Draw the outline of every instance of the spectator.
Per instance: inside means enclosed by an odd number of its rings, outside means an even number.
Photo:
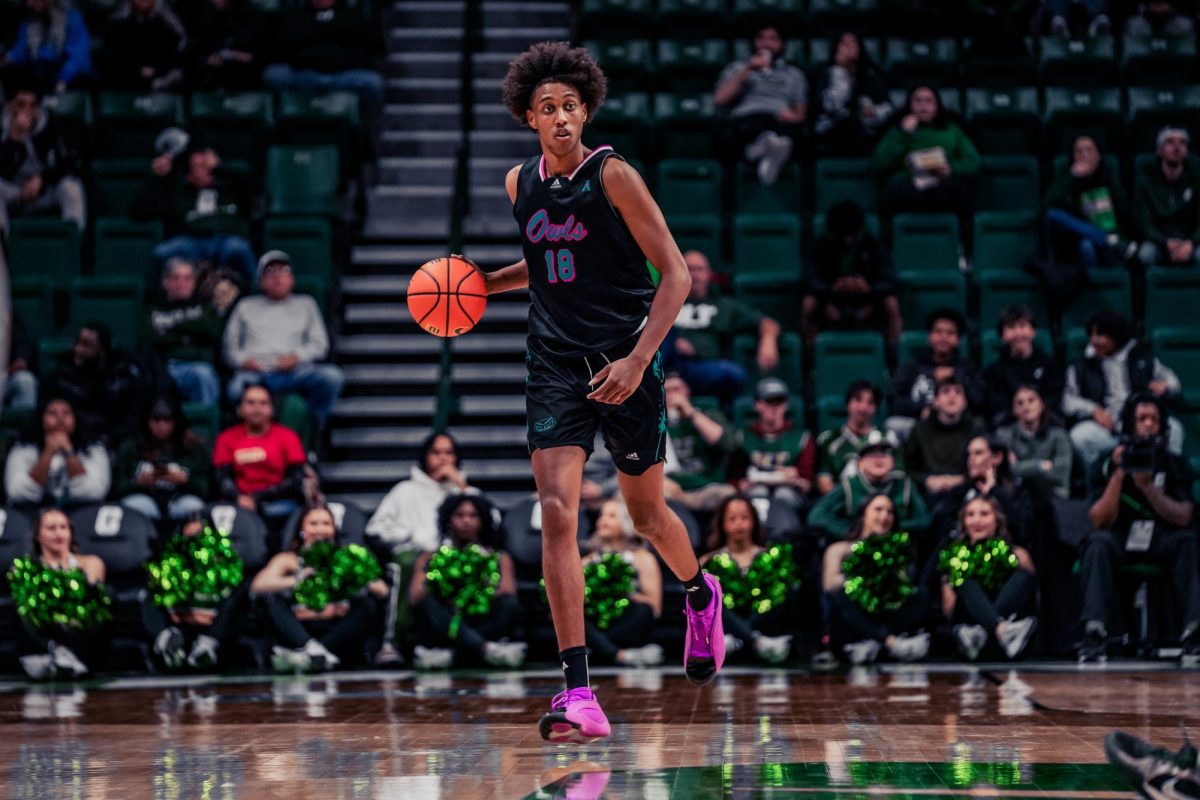
[[[1118,568],[1129,561],[1159,563],[1172,577],[1175,601],[1179,604],[1184,661],[1194,661],[1200,654],[1200,587],[1198,583],[1196,534],[1190,529],[1194,511],[1191,470],[1185,459],[1167,452],[1163,435],[1166,410],[1160,397],[1151,392],[1138,392],[1129,397],[1124,409],[1125,426],[1131,437],[1092,464],[1089,471],[1090,521],[1095,528],[1083,542],[1080,561],[1085,637],[1079,649],[1079,661],[1105,661],[1109,625],[1120,619],[1115,588]]]
[[[729,468],[729,477],[742,492],[755,499],[763,509],[767,530],[772,535],[794,534],[799,532],[807,495],[812,491],[816,452],[815,443],[808,431],[789,414],[789,387],[779,378],[764,378],[757,384],[754,402],[755,421],[734,433],[733,454]]]
[[[1194,0],[1151,0],[1137,4],[1137,13],[1130,15],[1126,21],[1125,30],[1127,35],[1140,38],[1163,37],[1190,37],[1194,31],[1193,18],[1196,10]]]
[[[751,643],[755,653],[765,663],[776,664],[784,662],[790,654],[792,635],[785,632],[794,629],[794,597],[789,596],[788,602],[776,606],[761,614],[752,606],[723,605],[722,612],[728,654],[736,652]],[[728,556],[741,574],[746,576],[756,560],[765,550],[765,538],[762,525],[750,498],[737,494],[727,498],[714,514],[712,532],[707,541],[708,552],[700,559],[703,567],[719,554]],[[734,603],[738,599],[731,594],[727,594]]]
[[[4,386],[3,409],[32,409],[37,405],[38,382],[30,367],[33,354],[32,345],[27,332],[19,316],[14,313],[10,316],[11,328],[9,362],[7,376]]]
[[[101,72],[106,89],[135,92],[173,91],[183,84],[187,36],[183,24],[164,0],[125,0],[111,16],[104,33]]]
[[[905,528],[902,522],[897,526],[897,509],[891,497],[885,493],[874,493],[865,497],[856,510],[846,539],[829,545],[823,556],[822,587],[830,613],[830,629],[833,641],[841,644],[854,665],[873,662],[883,646],[893,658],[902,661],[915,661],[925,658],[929,648],[929,635],[924,633],[911,634],[920,624],[928,599],[923,590],[918,590],[891,610],[868,611],[852,600],[845,592],[846,578],[843,565],[855,542],[874,536],[884,536]],[[910,578],[915,577],[916,561],[913,557],[905,569]]]
[[[117,453],[115,472],[116,478],[115,491],[122,497],[121,504],[142,514],[152,520],[180,520],[203,512],[206,498],[210,496],[211,459],[196,435],[189,430],[178,400],[170,395],[163,395],[152,402],[137,437],[122,442]]]
[[[70,356],[62,361],[47,379],[44,389],[48,396],[68,399],[80,420],[81,428],[97,434],[104,441],[114,444],[133,434],[143,413],[147,379],[142,369],[114,348],[111,330],[103,322],[86,322],[79,330]]]
[[[907,443],[905,462],[909,473],[931,497],[958,487],[965,482],[967,443],[984,430],[978,419],[967,413],[967,404],[963,383],[954,375],[937,383],[931,415],[917,422]]]
[[[1048,235],[1056,260],[1066,263],[1077,263],[1086,270],[1118,264],[1127,254],[1131,256],[1136,249],[1121,236],[1129,222],[1126,198],[1118,176],[1110,172],[1094,139],[1088,136],[1080,136],[1074,141],[1070,163],[1066,171],[1058,174],[1046,194],[1045,200]]]
[[[222,499],[236,503],[239,507],[275,520],[285,519],[302,503],[306,461],[300,439],[294,431],[273,421],[274,407],[270,391],[264,385],[252,384],[245,387],[237,403],[238,424],[221,432],[215,444],[213,463],[216,473],[218,491]]]
[[[408,598],[416,612],[421,642],[414,651],[418,668],[448,667],[456,654],[461,659],[505,667],[519,667],[524,663],[527,643],[508,641],[515,633],[520,613],[518,602],[514,563],[507,553],[495,550],[495,533],[490,506],[480,496],[460,495],[447,498],[439,510],[439,526],[449,547],[456,549],[478,546],[495,553],[498,560],[499,580],[491,594],[490,608],[485,613],[469,613],[455,606],[452,599],[440,597],[431,587],[427,570],[432,553],[426,553],[417,560]],[[442,648],[448,645],[454,650],[448,655]]]
[[[1018,563],[1001,585],[991,590],[977,577],[969,577],[956,587],[949,576],[943,575],[941,586],[941,603],[943,612],[954,624],[953,633],[963,655],[970,661],[974,661],[992,636],[1009,659],[1014,659],[1025,649],[1036,626],[1036,617],[1018,615],[1031,613],[1037,586],[1033,562],[1028,551],[1019,546],[1011,546]],[[951,541],[951,546],[961,543],[973,548],[993,539],[1009,540],[1005,518],[999,503],[993,498],[979,496],[966,502],[961,509],[956,536]]]
[[[150,308],[144,324],[141,340],[161,361],[187,401],[214,405],[220,402],[220,385],[214,363],[222,333],[222,324],[211,304],[199,297],[196,290],[196,268],[194,263],[182,258],[172,258],[163,266],[161,283],[162,299]]]
[[[361,596],[327,603],[321,610],[302,605],[292,605],[286,596],[312,570],[304,565],[305,551],[317,542],[328,541],[338,543],[339,533],[332,512],[323,506],[306,509],[300,520],[298,531],[289,549],[275,555],[254,578],[250,587],[252,594],[263,597],[276,642],[273,652],[273,666],[277,672],[317,672],[337,668],[342,661],[354,661],[361,652],[364,640],[377,625],[376,610],[369,597],[388,598],[388,585],[381,579],[370,580]]]
[[[261,80],[261,45],[265,32],[258,13],[248,0],[204,0],[199,7],[195,21],[187,27],[194,33],[191,39],[193,56],[192,83],[197,90],[244,91],[256,88]]]
[[[162,222],[169,238],[154,249],[155,258],[159,265],[174,257],[231,270],[243,286],[251,285],[255,270],[255,254],[249,242],[243,235],[230,234],[229,230],[244,231],[248,211],[239,187],[219,169],[221,160],[213,150],[199,147],[180,131],[175,137],[160,136],[163,152],[152,161],[153,173],[130,206],[130,216],[137,220]],[[182,144],[181,153],[173,155],[173,148]]]
[[[875,150],[874,161],[876,169],[886,183],[884,206],[888,217],[901,213],[950,213],[958,215],[961,232],[968,233],[972,222],[973,190],[971,181],[979,170],[980,158],[974,146],[959,126],[948,118],[937,90],[922,84],[911,90],[899,123],[887,130]]]
[[[881,400],[881,390],[869,381],[859,380],[851,383],[846,392],[846,422],[841,428],[824,431],[817,438],[816,488],[818,495],[823,496],[829,493],[844,476],[853,475],[857,465],[857,456],[868,435],[877,429],[873,422]]]
[[[993,425],[999,425],[1012,420],[1012,401],[1018,388],[1028,386],[1036,388],[1049,407],[1056,409],[1060,407],[1064,383],[1064,370],[1055,357],[1045,352],[1035,343],[1036,327],[1032,311],[1025,306],[1010,306],[1002,310],[997,321],[997,330],[1003,344],[995,361],[984,369],[982,378],[986,389],[990,416]]]
[[[874,431],[868,434],[859,451],[855,473],[844,474],[831,491],[814,505],[808,519],[809,526],[834,539],[841,539],[847,536],[856,513],[867,496],[878,493],[886,494],[891,498],[894,512],[899,518],[899,528],[915,534],[929,527],[930,521],[928,509],[914,482],[902,471],[897,470],[894,453],[898,446],[895,435],[888,432]]]
[[[675,499],[696,511],[711,511],[735,490],[725,480],[724,464],[732,446],[733,432],[722,413],[715,409],[704,411],[692,405],[690,388],[679,374],[671,373],[665,379],[665,395],[667,411],[667,430],[669,442],[665,492],[668,499]]]
[[[111,485],[111,465],[108,452],[104,446],[90,437],[78,420],[71,401],[50,393],[37,418],[37,424],[10,449],[5,464],[5,493],[10,504],[27,506],[44,505],[66,506],[101,501],[108,495]]]
[[[801,326],[807,340],[812,341],[823,328],[859,330],[866,327],[882,330],[894,347],[898,342],[903,323],[891,263],[880,242],[866,227],[865,216],[860,206],[849,200],[832,205],[826,216],[825,229],[817,239],[815,249],[814,274],[803,302]]]
[[[755,333],[760,337],[755,361],[762,372],[771,372],[779,363],[778,340],[780,325],[746,304],[733,298],[723,297],[712,283],[712,273],[708,258],[698,251],[692,250],[684,254],[692,282],[688,297],[675,321],[671,345],[664,345],[668,359],[696,394],[715,395],[728,404],[739,393],[746,380],[746,371],[743,366],[724,357],[731,349],[733,335]]]
[[[26,17],[18,29],[16,40],[7,54],[8,64],[30,66],[40,84],[54,87],[55,94],[84,84],[91,79],[91,40],[82,15],[66,0],[25,0]]]
[[[1115,447],[1120,433],[1121,410],[1130,394],[1148,391],[1165,400],[1178,398],[1182,386],[1175,373],[1155,358],[1149,345],[1134,338],[1130,320],[1119,312],[1101,311],[1091,317],[1086,324],[1090,339],[1083,356],[1068,368],[1063,403],[1063,414],[1074,423],[1070,430],[1070,439],[1086,471],[1102,453]],[[1183,429],[1177,420],[1169,420],[1169,445],[1172,453],[1182,453]]]
[[[714,92],[715,104],[729,111],[731,118],[731,136],[734,154],[756,164],[758,179],[765,184],[773,184],[803,136],[803,125],[807,117],[808,85],[802,70],[786,61],[784,54],[786,42],[778,27],[766,24],[756,31],[752,40],[754,53],[748,59],[730,64],[721,73]]]
[[[662,573],[657,559],[646,548],[637,534],[624,502],[619,497],[603,502],[592,535],[584,548],[589,554],[584,562],[585,580],[590,566],[613,554],[628,561],[636,571],[634,589],[624,610],[602,630],[590,616],[585,618],[586,643],[597,662],[630,666],[657,666],[663,662],[662,646],[649,642],[655,623],[662,613]]]
[[[82,164],[78,153],[67,143],[54,116],[42,108],[40,93],[31,84],[13,81],[7,87],[8,99],[4,109],[2,138],[0,142],[0,217],[0,229],[7,232],[11,217],[54,213],[75,224],[82,232],[86,226],[87,215],[85,190],[81,178]]]
[[[1048,492],[1063,498],[1069,497],[1070,480],[1074,455],[1070,440],[1063,428],[1053,423],[1049,410],[1038,389],[1032,385],[1019,388],[1013,398],[1012,413],[1015,422],[997,429],[997,439],[1008,448],[1013,472],[1018,478],[1034,482]]]
[[[1111,23],[1108,13],[1109,0],[1044,0],[1042,11],[1043,17],[1049,20],[1048,25],[1050,32],[1054,35],[1066,38],[1080,38],[1085,35],[1091,38],[1108,35],[1111,29]]]
[[[855,33],[846,31],[836,38],[827,63],[818,74],[815,88],[819,104],[814,126],[816,142],[821,153],[830,156],[859,157],[869,155],[880,130],[889,120],[893,112],[883,76],[864,48],[860,37]]]
[[[107,627],[104,623],[86,625],[54,624],[38,628],[22,620],[19,635],[19,647],[24,653],[20,658],[21,667],[33,680],[48,679],[62,675],[75,678],[83,677],[103,659],[108,642]],[[41,566],[60,571],[81,570],[89,584],[105,591],[106,566],[100,557],[80,553],[73,526],[66,514],[59,509],[49,508],[39,512],[34,522],[32,556]]]
[[[1195,246],[1200,240],[1200,163],[1189,154],[1190,135],[1186,130],[1167,126],[1159,131],[1156,145],[1157,161],[1143,165],[1137,175],[1134,205],[1134,219],[1141,244],[1137,252],[1137,259],[1144,268],[1161,264],[1200,264],[1200,254]]]
[[[258,280],[263,295],[243,298],[233,310],[226,325],[224,343],[227,362],[236,371],[228,387],[229,397],[238,397],[246,383],[262,380],[273,392],[297,392],[306,398],[321,429],[325,426],[344,382],[343,372],[336,365],[317,363],[329,354],[329,342],[321,310],[312,296],[292,294],[295,282],[290,256],[275,249],[263,255],[258,264]]]
[[[966,320],[958,311],[948,308],[934,310],[926,319],[929,347],[917,351],[911,360],[900,365],[893,380],[889,405],[892,415],[886,422],[886,427],[903,439],[907,438],[917,420],[926,418],[930,413],[937,383],[955,376],[963,385],[970,410],[983,409],[985,400],[983,384],[975,365],[960,355],[960,343],[967,330]]]
[[[316,92],[342,90],[357,94],[364,118],[374,119],[383,101],[383,79],[376,70],[376,61],[383,51],[379,28],[363,15],[338,0],[311,0],[307,9],[291,9],[283,18],[277,33],[276,62],[266,68],[262,78],[267,86],[276,91]]]

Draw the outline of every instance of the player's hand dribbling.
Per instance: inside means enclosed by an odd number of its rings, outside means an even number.
[[[603,403],[618,405],[630,397],[640,384],[647,365],[641,363],[627,356],[612,362],[596,373],[588,384],[593,387],[600,385],[586,397],[590,400]]]

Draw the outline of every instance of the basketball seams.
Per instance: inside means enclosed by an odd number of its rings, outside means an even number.
[[[418,325],[427,332],[440,337],[449,338],[470,330],[479,322],[486,308],[487,294],[482,272],[468,261],[451,256],[434,259],[417,268],[409,282],[408,300],[410,313]],[[444,259],[445,278],[439,280],[440,268]],[[439,331],[435,322],[440,319],[446,326]]]

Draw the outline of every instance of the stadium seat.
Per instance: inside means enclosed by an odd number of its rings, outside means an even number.
[[[723,210],[722,175],[721,165],[718,161],[701,159],[667,159],[659,162],[656,173],[657,190],[656,195],[664,215],[678,215],[716,213],[721,214]]]
[[[654,112],[658,151],[665,155],[710,153],[714,151],[717,131],[720,121],[710,87],[706,90],[692,93],[662,92],[655,95]]]
[[[793,276],[798,280],[801,275],[801,229],[797,215],[781,214],[738,214],[734,221],[733,247],[735,276],[769,272]]]
[[[1151,339],[1156,357],[1182,377],[1184,404],[1191,407],[1200,407],[1200,387],[1193,377],[1200,375],[1200,325],[1194,326],[1158,327],[1151,329]]]
[[[41,340],[37,343],[38,351],[38,378],[45,381],[61,362],[73,352],[76,331],[62,336],[51,337]]]
[[[728,18],[728,9],[726,0],[659,0],[656,21],[657,28],[663,36],[678,36],[682,34],[706,35],[713,31],[722,29]]]
[[[1124,124],[1122,116],[1120,90],[1111,87],[1093,88],[1048,87],[1045,92],[1045,151],[1052,157],[1062,153],[1069,153],[1075,139],[1082,135],[1089,135],[1096,141],[1102,152],[1119,152],[1123,142]]]
[[[1061,329],[1066,330],[1083,326],[1094,313],[1106,309],[1118,311],[1126,315],[1131,315],[1131,293],[1129,273],[1123,269],[1098,269],[1090,271],[1088,284],[1076,293],[1067,307],[1061,310]],[[1192,304],[1185,313],[1194,313],[1197,306]]]
[[[332,284],[330,276],[304,274],[300,270],[295,279],[295,292],[299,294],[309,294],[315,299],[328,326],[330,319],[329,313],[331,301],[330,292]]]
[[[962,110],[961,92],[953,85],[936,86],[938,94],[946,111],[954,116],[960,115]],[[909,90],[901,87],[894,87],[889,92],[889,99],[894,109],[901,110],[905,108],[908,97]]]
[[[832,206],[844,200],[854,201],[866,211],[878,212],[878,186],[870,159],[846,158],[817,160],[815,170],[814,213],[823,214]]]
[[[898,276],[899,290],[898,294],[903,319],[912,324],[918,324],[925,319],[929,313],[937,309],[948,307],[966,309],[966,279],[955,269],[954,271],[934,272],[921,270],[901,272]],[[923,335],[925,331],[917,331]]]
[[[269,211],[272,215],[332,216],[338,212],[339,158],[337,149],[329,146],[312,147],[273,145],[268,150],[266,177],[266,191],[269,198]]]
[[[794,163],[786,165],[776,183],[768,186],[763,184],[758,180],[755,167],[744,162],[737,165],[734,213],[766,214],[778,213],[801,214],[803,209],[803,186],[800,166]]]
[[[10,292],[12,308],[15,315],[19,317],[31,342],[39,342],[53,335],[58,329],[56,317],[54,297],[54,284],[50,278],[34,274],[19,276],[13,276],[10,280]]]
[[[105,582],[120,592],[124,590],[143,590],[145,583],[144,566],[151,556],[151,544],[157,535],[153,523],[138,512],[127,509],[117,504],[91,504],[69,510],[69,515],[80,552],[98,556],[104,561],[106,572]]]
[[[7,574],[16,558],[27,556],[31,551],[34,533],[33,528],[33,520],[29,515],[14,509],[0,508],[0,574]],[[10,593],[9,581],[1,581],[0,593],[6,596]]]
[[[985,155],[1025,155],[1038,152],[1041,144],[1041,120],[1037,89],[1033,87],[999,88],[969,88],[966,92],[966,117],[971,138],[979,152]]]
[[[333,229],[327,218],[284,217],[280,218],[270,218],[265,222],[263,234],[263,251],[279,249],[289,253],[297,275],[310,276],[321,276],[331,280],[338,269],[333,247]]]
[[[1192,34],[1172,37],[1143,37],[1126,34],[1123,39],[1123,53],[1121,63],[1121,82],[1125,85],[1149,84],[1174,87],[1185,85],[1195,80],[1197,52],[1195,38]]]
[[[1036,60],[1033,56],[1034,51],[1033,40],[1027,37],[1023,43],[1022,51],[998,54],[975,48],[970,40],[963,41],[965,81],[967,85],[981,87],[1007,87],[1032,85],[1037,82]]]
[[[206,93],[192,94],[190,110],[190,128],[195,135],[223,159],[237,159],[245,161],[257,169],[261,167],[274,124],[273,96],[268,92]]]
[[[649,95],[644,92],[631,92],[609,96],[589,125],[595,142],[610,145],[619,153],[628,157],[645,158],[649,151],[653,121],[650,117]]]
[[[1033,211],[991,211],[976,213],[974,220],[974,242],[973,271],[978,274],[994,270],[1021,270],[1037,256],[1039,247],[1039,226],[1037,213]]]
[[[1200,135],[1200,85],[1175,85],[1171,86],[1147,86],[1131,87],[1128,91],[1129,113],[1129,150],[1136,153],[1149,152],[1156,150],[1157,132],[1166,125],[1180,126],[1192,132],[1194,136]]]
[[[901,333],[897,348],[897,360],[899,364],[903,364],[913,359],[923,349],[928,349],[928,332],[924,330],[907,330]],[[960,337],[959,352],[960,358],[970,358],[968,336]]]
[[[784,57],[789,63],[803,67],[807,62],[809,47],[805,40],[798,38],[790,38],[785,41],[784,50]],[[752,54],[752,42],[747,38],[738,38],[733,41],[732,60],[743,61],[749,58]]]
[[[356,504],[337,500],[327,499],[326,504],[333,516],[338,533],[339,544],[366,545],[366,527],[368,518]],[[282,532],[282,550],[290,549],[296,536],[301,518],[306,510],[301,508],[292,513],[284,524]]]
[[[995,319],[990,320],[981,320],[982,333],[981,338],[981,357],[980,362],[981,368],[985,368],[996,361],[1004,345],[1000,335],[995,328]],[[1046,353],[1054,354],[1055,350],[1053,341],[1046,327],[1038,327],[1035,334],[1034,345]],[[1038,323],[1042,326],[1048,324],[1048,320],[1038,319]]]
[[[1041,37],[1038,73],[1040,82],[1047,85],[1090,86],[1106,86],[1115,84],[1117,76],[1116,44],[1114,36],[1109,35],[1068,39],[1058,36]]]
[[[618,38],[628,35],[645,35],[646,31],[650,30],[653,22],[653,2],[649,0],[582,0],[578,14],[577,24],[581,35],[600,38]]]
[[[51,218],[19,217],[10,221],[8,263],[11,274],[16,277],[31,275],[47,277],[57,286],[64,286],[81,274],[81,232],[73,222]]]
[[[798,333],[786,332],[780,335],[778,343],[779,355],[779,364],[772,372],[764,373],[759,370],[756,359],[759,340],[757,335],[739,335],[733,338],[733,360],[745,367],[749,377],[744,388],[744,393],[752,394],[758,379],[770,376],[777,377],[784,381],[792,391],[799,392],[804,388],[803,346]]]
[[[182,405],[184,416],[188,426],[192,432],[203,440],[207,447],[211,450],[220,431],[220,409],[218,405],[212,404],[189,402]]]
[[[154,258],[153,253],[155,246],[164,239],[162,223],[156,222],[136,222],[120,217],[105,217],[97,220],[94,226],[94,273],[101,277],[130,277],[141,281],[153,276]],[[147,285],[147,289],[154,291],[154,286]]]
[[[610,90],[624,90],[632,91],[645,90],[646,80],[654,71],[653,50],[650,40],[644,39],[620,39],[590,40],[582,45],[592,54],[609,79]],[[609,99],[606,99],[603,109],[607,112]],[[602,116],[598,113],[597,120]]]
[[[90,210],[96,216],[127,217],[131,205],[151,176],[151,159],[147,157],[134,159],[100,159],[93,161],[91,170],[92,176],[88,198]]]
[[[96,129],[97,153],[107,158],[135,158],[152,159],[155,154],[154,141],[164,128],[185,125],[182,96],[163,92],[144,94],[121,92],[102,92],[99,96]]]
[[[732,5],[734,21],[740,30],[754,30],[756,26],[766,24],[778,24],[783,26],[785,34],[795,33],[801,21],[805,4],[802,0],[733,0]]]
[[[706,255],[716,270],[724,271],[726,263],[722,250],[722,227],[721,218],[713,213],[699,215],[680,215],[672,216],[667,219],[668,226],[681,252],[697,250]]]
[[[1147,331],[1154,331],[1160,327],[1176,326],[1189,321],[1195,321],[1200,310],[1200,278],[1195,267],[1158,266],[1148,270],[1146,276],[1146,304],[1145,323]]]
[[[228,533],[234,548],[243,560],[247,574],[264,566],[268,558],[268,550],[267,546],[268,530],[264,521],[257,513],[243,509],[233,503],[219,502],[211,504],[207,507],[207,513],[217,529]]]
[[[663,87],[678,92],[710,92],[721,70],[730,60],[729,46],[724,39],[670,39],[659,41],[657,49],[658,75]]]
[[[331,145],[338,149],[343,177],[350,178],[356,174],[362,159],[360,136],[361,120],[358,95],[348,91],[335,91],[326,93],[284,92],[279,95],[278,123],[274,136],[275,143],[310,146]]]
[[[992,270],[979,273],[977,279],[980,289],[979,324],[984,329],[994,326],[1000,312],[1008,306],[1027,306],[1032,310],[1037,320],[1050,320],[1049,306],[1045,292],[1041,284],[1028,274],[1018,270]]]
[[[897,214],[892,222],[893,259],[897,272],[914,271],[932,272],[941,275],[958,274],[960,252],[958,222],[953,214]]]
[[[131,349],[136,345],[143,320],[143,282],[137,278],[119,277],[88,277],[71,280],[68,303],[68,327],[72,330],[93,319],[106,322],[112,331],[114,343],[119,347]]]
[[[814,352],[814,372],[813,376],[814,396],[818,402],[824,397],[833,397],[843,400],[846,387],[854,380],[867,379],[886,389],[887,379],[884,343],[881,335],[873,332],[823,332],[816,337]]]
[[[52,113],[61,126],[64,137],[68,143],[84,154],[91,153],[94,122],[93,106],[90,92],[82,90],[70,90],[59,93],[47,95],[43,100],[43,106]]]
[[[1091,340],[1088,331],[1081,325],[1075,327],[1064,328],[1063,335],[1065,342],[1065,360],[1068,365],[1082,357]]]
[[[809,13],[812,25],[815,30],[830,34],[853,27],[862,27],[869,24],[877,15],[878,0],[809,0]]]
[[[790,272],[759,271],[747,273],[735,273],[733,277],[734,296],[775,320],[786,330],[798,330],[799,324],[800,285],[801,281],[799,272]]]
[[[889,38],[883,66],[892,85],[905,87],[918,85],[953,86],[960,82],[960,65],[957,42],[952,38],[912,40]]]
[[[1033,212],[1040,211],[1041,193],[1037,160],[1033,156],[1010,155],[988,155],[982,157],[979,174],[976,179],[975,211],[1014,211],[1027,210]]]

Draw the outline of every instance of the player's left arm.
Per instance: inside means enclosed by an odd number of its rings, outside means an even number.
[[[621,216],[642,252],[661,274],[661,280],[637,344],[629,356],[613,362],[597,373],[591,382],[592,386],[600,385],[588,397],[599,402],[621,404],[639,387],[645,372],[675,321],[691,287],[691,279],[681,253],[660,210],[637,171],[621,160],[609,158],[602,164],[601,177],[608,199]]]

